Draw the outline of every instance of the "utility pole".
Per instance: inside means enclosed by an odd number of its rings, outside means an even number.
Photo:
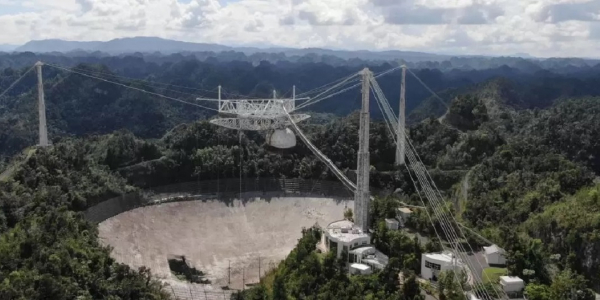
[[[293,85],[292,94],[292,109],[295,109],[295,105],[296,93],[296,87],[297,86]]]
[[[362,107],[360,115],[359,144],[357,174],[357,188],[355,194],[354,210],[356,215],[355,223],[364,233],[368,232],[368,214],[370,198],[369,185],[370,157],[369,159],[369,134],[370,120],[369,107],[370,85],[370,81],[372,74],[367,67],[361,71],[362,79]]]
[[[222,108],[221,96],[221,92],[222,88],[220,84],[218,87],[218,100],[219,110],[223,109]]]
[[[396,158],[395,159],[396,165],[405,165],[405,157],[406,139],[405,135],[406,117],[406,111],[405,113],[406,105],[405,93],[406,91],[406,81],[405,83],[406,75],[406,65],[402,65],[402,76],[399,109],[397,133]]]
[[[232,285],[231,284],[231,269],[230,260],[227,262],[229,263],[228,270],[228,286]]]
[[[38,83],[38,99],[39,121],[39,144],[41,147],[45,147],[49,146],[47,131],[46,114],[45,102],[43,82],[42,73],[42,69],[43,63],[39,60],[35,65],[37,73]]]
[[[243,268],[243,290],[245,290],[245,265]]]
[[[259,272],[258,282],[260,282],[261,278],[261,258],[259,255],[258,260],[258,264],[259,262],[258,267]]]

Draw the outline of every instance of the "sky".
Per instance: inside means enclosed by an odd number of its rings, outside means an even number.
[[[401,50],[456,54],[475,54],[508,55],[524,53],[540,57],[600,57],[600,0],[287,0],[0,0],[0,44],[21,45],[31,40],[54,39],[86,41],[138,36],[153,36],[191,42],[216,43],[235,46],[244,45],[264,47],[277,46],[300,48],[314,47],[355,50]]]

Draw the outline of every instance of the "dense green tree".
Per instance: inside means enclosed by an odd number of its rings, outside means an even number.
[[[540,284],[531,283],[527,285],[525,289],[525,293],[528,299],[533,300],[548,300],[552,299],[550,290],[548,286]]]
[[[583,276],[575,274],[570,270],[568,269],[561,272],[553,278],[552,284],[550,287],[550,294],[552,299],[586,300],[594,300],[595,296],[592,290],[588,289],[586,281]]]
[[[444,271],[440,273],[438,281],[438,293],[441,300],[464,300],[465,296],[464,294],[467,280],[465,272],[453,271]]]
[[[460,96],[453,101],[445,118],[445,120],[458,129],[469,130],[477,129],[480,125],[488,120],[487,109],[482,100],[475,96],[471,95],[463,95],[465,96]]]
[[[421,294],[421,292],[419,284],[416,277],[415,273],[411,272],[409,274],[404,280],[402,287],[402,294],[404,298],[404,299],[411,300],[423,300],[424,297]]]

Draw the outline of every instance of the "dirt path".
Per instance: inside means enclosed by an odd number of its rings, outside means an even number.
[[[461,216],[464,211],[466,204],[468,200],[468,191],[470,187],[470,177],[472,173],[473,169],[472,167],[465,175],[461,182],[461,187],[460,196],[456,197],[455,208],[457,212],[458,212]]]

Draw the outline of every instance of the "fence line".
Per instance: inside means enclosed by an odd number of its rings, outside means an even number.
[[[319,180],[258,178],[256,179],[232,179],[228,179],[188,182],[169,185],[152,188],[139,192],[121,195],[114,198],[108,199],[88,208],[84,213],[87,220],[99,223],[119,214],[140,207],[170,202],[201,200],[217,200],[225,202],[230,202],[239,198],[240,184],[242,188],[242,198],[247,199],[259,197],[263,198],[286,197],[323,197],[347,200],[353,198],[353,194],[341,183],[337,181],[323,181]],[[382,192],[375,189],[374,194]]]
[[[233,290],[211,291],[206,291],[202,285],[191,284],[186,287],[180,286],[168,286],[167,290],[169,290],[175,299],[182,300],[230,300],[232,295],[238,291]]]

